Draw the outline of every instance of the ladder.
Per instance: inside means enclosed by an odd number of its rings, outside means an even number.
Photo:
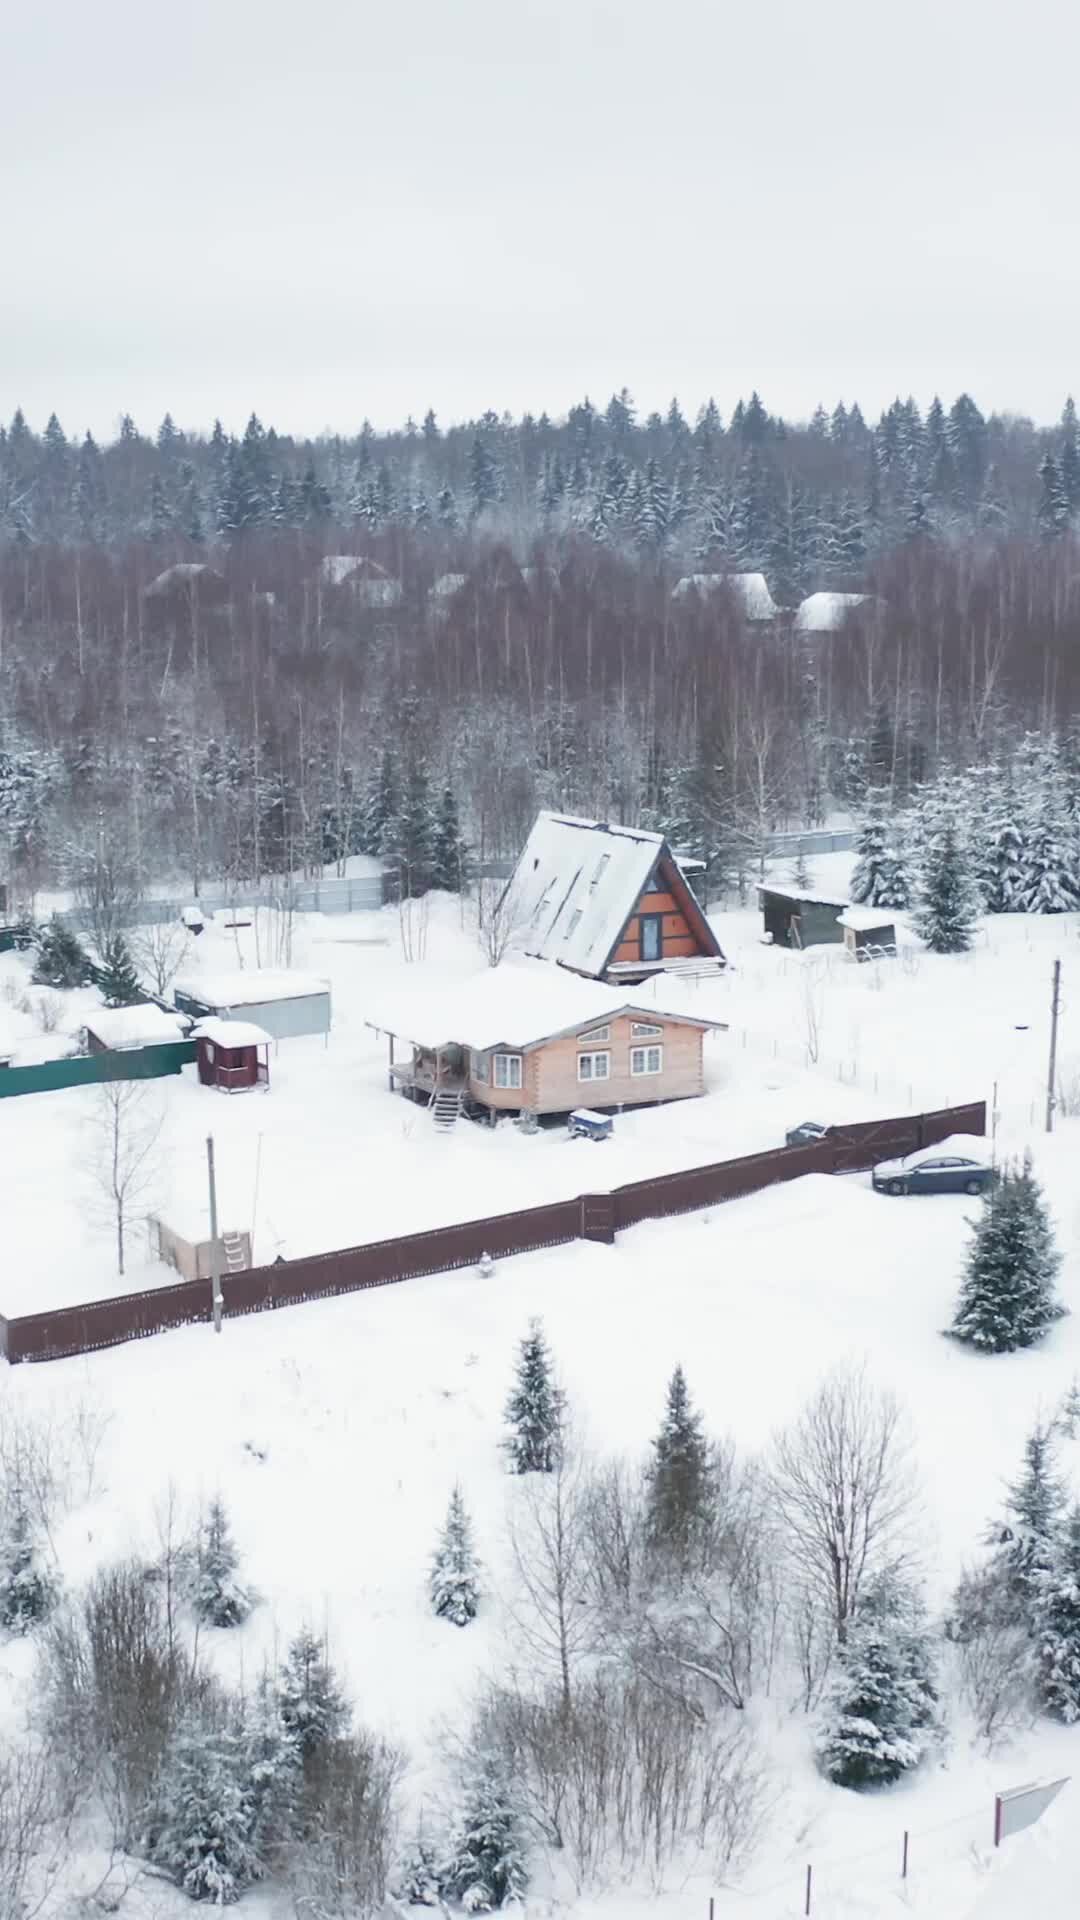
[[[225,1257],[225,1271],[230,1273],[244,1270],[248,1267],[242,1235],[234,1232],[226,1232],[221,1235],[221,1242]]]
[[[440,1088],[436,1090],[430,1103],[435,1127],[441,1131],[448,1131],[455,1125],[463,1110],[463,1091],[459,1089]]]

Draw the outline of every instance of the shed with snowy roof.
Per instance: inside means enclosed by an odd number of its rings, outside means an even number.
[[[242,1020],[227,1020],[212,1016],[195,1024],[192,1037],[196,1040],[198,1077],[201,1084],[231,1093],[269,1086],[268,1054],[272,1036],[257,1024]]]
[[[866,618],[878,614],[885,604],[878,596],[854,592],[819,591],[810,595],[801,602],[796,612],[794,626],[797,633],[823,633],[840,631],[855,617]]]
[[[661,834],[549,812],[540,812],[502,897],[501,909],[516,946],[523,952],[594,980],[633,982],[663,971],[725,965],[721,947],[666,839]]]
[[[254,968],[231,972],[188,975],[174,984],[173,995],[177,1010],[204,1024],[209,1018],[253,1024],[274,1040],[314,1034],[328,1035],[331,1021],[330,985],[325,980],[287,969]]]
[[[845,900],[789,888],[783,890],[763,885],[758,888],[759,902],[763,915],[765,935],[775,944],[798,949],[821,944],[842,944],[845,937],[840,920],[847,907]]]
[[[863,961],[889,956],[895,957],[897,950],[896,926],[890,910],[848,905],[838,918],[847,952],[858,960]]]
[[[138,1005],[96,1009],[84,1018],[84,1032],[86,1048],[89,1053],[97,1053],[136,1049],[183,1042],[185,1023],[177,1014],[170,1014],[153,1002]]]

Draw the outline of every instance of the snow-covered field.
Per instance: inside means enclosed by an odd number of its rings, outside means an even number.
[[[733,973],[685,992],[732,1029],[709,1042],[707,1098],[620,1119],[610,1147],[459,1125],[451,1138],[436,1137],[425,1114],[386,1093],[384,1046],[363,1027],[366,992],[403,975],[395,913],[301,924],[292,963],[333,982],[331,1040],[281,1043],[269,1093],[228,1099],[184,1082],[159,1082],[170,1152],[161,1209],[185,1233],[200,1226],[204,1133],[214,1129],[226,1226],[255,1225],[256,1258],[305,1253],[774,1145],[795,1120],[853,1118],[999,1093],[1001,1143],[1033,1148],[1066,1255],[1061,1292],[1073,1310],[1036,1353],[981,1360],[943,1340],[974,1207],[967,1199],[885,1201],[862,1178],[810,1178],[702,1214],[633,1229],[610,1248],[582,1243],[499,1263],[491,1278],[460,1272],[227,1324],[221,1337],[196,1327],[75,1361],[0,1376],[2,1404],[64,1420],[80,1401],[109,1417],[93,1494],[77,1500],[55,1535],[63,1576],[72,1585],[131,1547],[155,1548],[155,1514],[171,1482],[188,1513],[220,1490],[261,1603],[247,1626],[212,1647],[224,1670],[251,1676],[305,1621],[326,1632],[362,1715],[409,1747],[413,1799],[432,1789],[436,1729],[466,1722],[472,1685],[505,1657],[512,1578],[505,1519],[516,1490],[497,1450],[515,1345],[531,1313],[541,1313],[587,1445],[598,1453],[642,1454],[657,1426],[667,1377],[681,1361],[709,1426],[748,1453],[764,1447],[836,1360],[860,1360],[908,1409],[923,1471],[927,1595],[939,1607],[1015,1473],[1025,1433],[1080,1373],[1080,1121],[1065,1119],[1048,1141],[1041,1123],[1052,958],[1064,958],[1063,1078],[1080,1052],[1080,946],[1074,921],[989,922],[973,956],[853,967],[834,951],[795,957],[760,947],[755,914],[717,916]],[[718,1914],[772,1920],[801,1912],[806,1862],[816,1866],[815,1916],[878,1916],[908,1905],[935,1920],[963,1920],[982,1884],[994,1789],[1073,1768],[1079,1732],[1045,1725],[988,1760],[955,1714],[944,1754],[887,1794],[857,1796],[826,1785],[810,1763],[810,1729],[783,1689],[760,1710],[775,1803],[761,1849],[738,1892],[695,1879],[655,1897],[619,1887],[576,1904],[574,1920],[704,1920],[712,1892]],[[108,1231],[86,1216],[87,1090],[0,1102],[6,1221],[0,1311],[101,1294],[115,1286]],[[490,1591],[480,1620],[464,1633],[432,1619],[423,1589],[427,1560],[455,1477],[464,1484]],[[437,903],[423,963],[444,977],[472,972],[477,950],[450,903]],[[17,1710],[31,1652],[24,1642],[2,1651],[8,1712]],[[201,967],[236,964],[232,937],[211,930],[195,949]],[[822,889],[845,883],[848,857],[814,862]],[[544,1915],[561,1888],[539,1863],[534,1908]],[[903,1830],[911,1831],[912,1878],[902,1903],[897,1871]],[[1063,1463],[1080,1490],[1080,1441]],[[147,1263],[128,1284],[169,1277]],[[159,1886],[154,1911],[175,1911]]]

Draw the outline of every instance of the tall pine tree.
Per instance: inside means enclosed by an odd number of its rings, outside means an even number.
[[[973,941],[978,909],[978,895],[970,870],[968,854],[951,823],[941,822],[933,831],[926,847],[919,889],[915,922],[917,930],[933,953],[948,955],[969,951]]]
[[[1006,1166],[986,1197],[969,1254],[951,1332],[956,1338],[989,1353],[1004,1353],[1035,1345],[1064,1312],[1056,1293],[1055,1281],[1061,1262],[1040,1190],[1032,1171],[1029,1157],[1019,1166]]]
[[[510,1784],[498,1756],[485,1750],[474,1758],[466,1779],[461,1818],[441,1880],[446,1893],[470,1913],[495,1911],[519,1903],[528,1883],[520,1821]]]
[[[473,1549],[471,1527],[460,1487],[456,1484],[451,1494],[446,1518],[432,1563],[429,1579],[429,1591],[434,1614],[464,1627],[476,1617],[479,1595],[479,1565]]]
[[[566,1397],[555,1383],[553,1363],[540,1319],[534,1318],[520,1343],[513,1388],[507,1402],[505,1418],[512,1432],[504,1443],[514,1471],[519,1474],[554,1471],[558,1461]]]
[[[683,1564],[706,1539],[715,1514],[716,1488],[712,1452],[702,1430],[702,1416],[694,1410],[682,1366],[677,1366],[668,1384],[665,1411],[646,1476],[648,1535],[654,1550]]]

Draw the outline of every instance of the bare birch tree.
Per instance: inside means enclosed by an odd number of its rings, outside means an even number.
[[[123,1275],[130,1231],[148,1208],[159,1171],[158,1149],[163,1123],[162,1109],[144,1082],[116,1081],[103,1084],[97,1091],[94,1149],[91,1170],[105,1215],[115,1234],[118,1275]]]
[[[910,1550],[917,1491],[904,1419],[892,1394],[874,1389],[862,1368],[836,1371],[823,1382],[796,1420],[775,1441],[771,1486],[777,1513],[786,1532],[788,1553],[808,1589],[819,1593],[830,1614],[838,1641],[843,1643],[865,1577],[885,1564],[902,1562]]]
[[[576,1667],[594,1640],[594,1609],[591,1601],[592,1559],[589,1488],[584,1462],[569,1440],[560,1448],[553,1472],[523,1477],[510,1530],[511,1545],[522,1598],[512,1615],[523,1647],[542,1669],[555,1674],[564,1707],[571,1708]]]
[[[186,960],[190,946],[190,936],[182,921],[170,918],[138,929],[130,936],[130,947],[137,964],[148,979],[152,989],[160,998],[164,996]]]
[[[490,967],[498,966],[524,924],[524,907],[518,890],[498,879],[480,879],[477,883],[474,898],[475,923],[478,942]]]

